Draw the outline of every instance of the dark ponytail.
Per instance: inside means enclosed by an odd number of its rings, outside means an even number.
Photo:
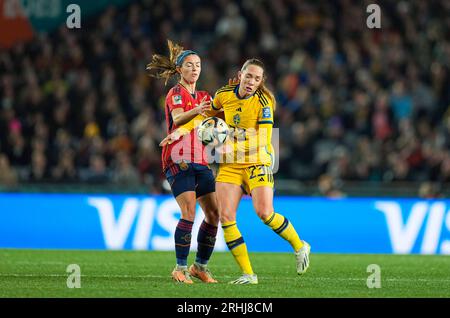
[[[168,57],[161,55],[155,53],[152,57],[152,61],[147,65],[146,70],[150,71],[151,70],[157,70],[157,72],[153,74],[149,75],[156,78],[165,78],[165,85],[167,85],[168,80],[173,76],[178,73],[177,68],[177,58],[183,51],[184,48],[168,39],[168,45],[170,56]]]

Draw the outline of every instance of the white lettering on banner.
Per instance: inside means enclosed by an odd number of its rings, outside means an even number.
[[[445,212],[445,204],[441,202],[437,202],[432,204],[425,202],[419,202],[413,205],[405,226],[403,221],[401,207],[397,202],[391,201],[376,201],[374,207],[385,214],[393,252],[399,254],[406,254],[411,252],[414,246],[423,223],[428,211],[429,215],[421,247],[421,253],[426,254],[432,254],[437,253]],[[441,245],[441,253],[448,254],[450,249],[450,241],[445,240]],[[450,224],[446,224],[447,229],[450,231]],[[450,214],[449,210],[447,219]]]
[[[139,201],[133,198],[126,200],[121,211],[116,224],[114,213],[114,209],[111,201],[107,198],[89,198],[88,201],[89,205],[94,206],[98,211],[100,218],[101,225],[105,240],[105,244],[108,249],[122,249],[128,236],[130,229],[138,211]]]
[[[450,240],[447,240],[443,241],[440,248],[441,248],[441,254],[443,254],[450,255]],[[446,219],[446,227],[450,232],[450,210],[447,214]]]
[[[431,206],[429,210],[430,210],[427,223],[425,232],[424,237],[421,248],[421,254],[435,254],[437,251],[439,240],[441,234],[444,217],[445,211],[445,203],[436,203]]]
[[[166,200],[160,205],[159,210],[156,217],[157,222],[163,229],[169,233],[169,236],[164,236],[156,235],[152,240],[152,245],[155,250],[174,250],[174,232],[178,222],[180,210],[179,206],[175,200]]]
[[[104,238],[105,244],[107,249],[123,249],[128,238],[135,219],[137,218],[136,229],[132,243],[132,248],[136,250],[146,250],[150,248],[150,241],[152,249],[159,250],[174,250],[174,233],[181,213],[178,205],[175,200],[171,198],[163,201],[157,210],[157,205],[154,199],[146,199],[140,200],[136,198],[130,198],[126,199],[116,221],[113,204],[109,198],[101,197],[92,197],[87,200],[89,204],[97,209]],[[192,233],[193,238],[191,245],[191,251],[197,250],[197,242],[196,238],[201,223],[204,217],[200,207],[197,211]],[[215,246],[215,251],[224,251],[227,249],[222,230],[219,225],[217,236],[217,240]],[[154,235],[151,239],[155,219],[158,226],[168,234],[164,235]]]
[[[160,226],[170,234],[166,236],[155,235],[151,243],[154,250],[165,250],[169,251],[175,249],[174,240],[174,234],[181,213],[178,205],[174,199],[168,199],[161,204],[158,211],[156,219],[159,226]],[[191,251],[196,251],[198,243],[196,239],[201,224],[204,217],[204,214],[201,208],[199,207],[196,212],[194,223],[192,230]],[[223,236],[223,231],[219,225],[216,238],[215,251],[223,251],[228,250]]]
[[[413,206],[411,214],[405,226],[403,226],[401,209],[399,204],[395,202],[376,202],[374,206],[385,214],[386,218],[391,241],[394,254],[395,253],[410,253],[413,247],[427,211],[428,206],[424,203],[418,203]]]
[[[156,208],[156,203],[154,199],[146,199],[142,201],[141,207],[140,214],[138,219],[136,231],[133,242],[133,249],[138,250],[147,250],[149,242],[150,235],[153,225],[154,219],[154,215]]]

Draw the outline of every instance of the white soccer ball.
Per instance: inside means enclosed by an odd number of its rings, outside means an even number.
[[[214,146],[214,147],[222,144],[226,141],[228,134],[229,130],[228,126],[225,121],[219,118],[215,117],[210,117],[205,119],[204,119],[198,128],[197,132],[197,136],[201,142],[205,145]]]

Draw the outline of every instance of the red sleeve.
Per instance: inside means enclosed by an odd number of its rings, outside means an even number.
[[[171,89],[166,98],[166,104],[168,105],[169,111],[170,112],[177,108],[182,108],[184,109],[186,105],[186,97],[183,93],[178,87],[173,87],[175,88]]]
[[[212,98],[210,94],[206,91],[200,91],[198,92],[199,96],[198,100],[200,101],[205,97],[203,96],[207,96],[207,100],[208,98],[212,103]]]

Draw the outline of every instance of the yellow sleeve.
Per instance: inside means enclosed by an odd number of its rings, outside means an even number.
[[[274,114],[273,107],[272,103],[268,97],[264,96],[264,100],[267,101],[264,105],[260,110],[258,116],[257,128],[257,132],[263,137],[264,133],[268,138],[261,138],[259,147],[263,147],[271,144],[272,132],[274,121]]]
[[[249,156],[253,156],[259,153],[261,157],[265,152],[272,152],[272,146],[271,142],[273,129],[274,117],[273,105],[269,98],[266,96],[261,95],[260,97],[261,105],[262,104],[258,114],[257,125],[256,123],[255,129],[247,130],[247,142],[244,149],[248,150]],[[240,147],[242,149],[242,145],[239,145]]]
[[[252,129],[248,129],[246,132],[246,136],[245,140],[237,141],[236,145],[241,151],[244,150],[251,153],[261,148],[271,145],[272,131],[272,124],[259,124],[256,130]]]
[[[213,100],[212,101],[212,110],[216,111],[216,112],[220,110],[223,106],[221,100],[221,95],[217,94],[219,93],[217,91],[216,93]]]
[[[233,146],[235,153],[244,153],[249,163],[250,162],[259,162],[259,164],[265,164],[271,162],[272,160],[273,147],[271,143],[272,135],[272,124],[260,124],[256,126],[256,129],[252,128],[246,130],[245,135],[245,139],[238,140],[234,141]]]
[[[272,134],[273,125],[268,123],[264,124],[259,124],[257,131],[259,135],[260,133],[262,137],[266,136],[265,137],[267,138],[262,138],[261,137],[259,147],[264,147],[271,144]]]
[[[181,135],[185,135],[189,133],[194,129],[200,125],[201,123],[206,117],[200,114],[199,114],[190,121],[187,123],[179,127],[178,129],[181,134]]]
[[[261,107],[261,108],[258,115],[258,123],[259,125],[264,124],[269,124],[273,125],[274,122],[273,117],[273,105],[270,103],[263,107]]]
[[[272,131],[272,124],[259,124],[256,129],[250,128],[245,131],[245,138],[239,137],[234,141],[234,145],[236,150],[245,152],[251,154],[260,149],[267,146],[271,147]]]

